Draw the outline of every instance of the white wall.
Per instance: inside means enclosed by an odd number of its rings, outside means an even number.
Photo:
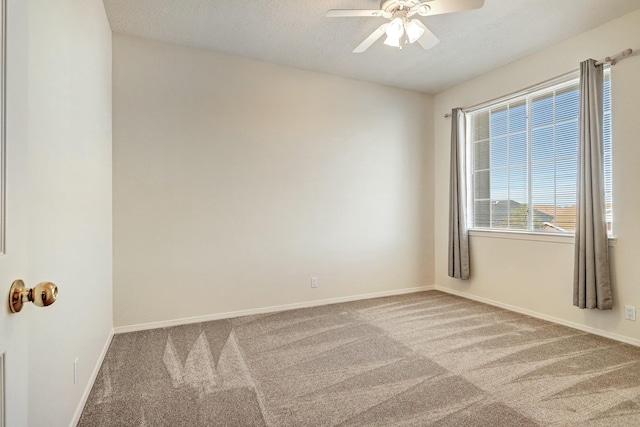
[[[613,159],[614,223],[617,245],[612,249],[614,306],[613,311],[580,310],[572,306],[573,247],[571,243],[555,243],[473,236],[470,240],[472,263],[472,278],[468,281],[453,280],[447,276],[447,242],[450,121],[443,118],[443,114],[458,106],[469,106],[504,95],[578,68],[579,62],[591,57],[600,59],[628,48],[640,49],[640,11],[636,11],[602,26],[435,96],[435,217],[436,286],[475,298],[479,298],[571,323],[640,344],[640,330],[637,323],[624,320],[623,308],[625,304],[640,307],[640,291],[637,268],[640,249],[640,227],[637,213],[640,209],[640,193],[637,186],[640,181],[640,169],[637,165],[640,154],[640,122],[638,118],[640,110],[640,57],[636,56],[624,60],[612,69],[613,104]]]
[[[433,260],[431,236],[432,167],[431,96],[122,35],[114,34],[114,322],[117,327],[422,286],[433,284]],[[310,277],[319,276],[319,289],[310,289]]]
[[[59,286],[59,300],[45,310],[27,306],[30,319],[29,350],[29,426],[65,426],[73,422],[112,328],[112,307],[111,96],[111,33],[102,2],[98,0],[29,0],[28,84],[29,228],[29,284],[50,280]],[[73,361],[79,356],[79,383],[73,385]]]

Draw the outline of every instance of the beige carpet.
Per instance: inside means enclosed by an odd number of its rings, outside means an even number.
[[[492,426],[640,426],[640,349],[600,337],[435,291],[175,327],[115,335],[81,418],[80,426]]]

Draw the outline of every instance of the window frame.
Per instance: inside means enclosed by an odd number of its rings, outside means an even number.
[[[466,125],[466,156],[468,160],[465,165],[466,181],[466,218],[467,228],[471,236],[504,238],[511,239],[541,241],[549,241],[557,243],[573,243],[575,231],[550,231],[531,229],[492,228],[492,223],[487,227],[475,227],[475,172],[475,146],[477,142],[473,137],[473,125],[472,116],[487,111],[501,109],[520,102],[524,102],[526,106],[526,113],[527,157],[526,161],[527,175],[527,205],[532,206],[532,185],[531,172],[532,168],[531,121],[531,100],[552,91],[554,100],[558,91],[578,84],[579,90],[579,71],[577,70],[554,79],[552,79],[510,95],[486,102],[473,109],[467,110]],[[611,205],[611,228],[608,233],[609,245],[614,247],[616,239],[614,235],[613,193],[612,189],[613,171],[612,159],[613,145],[613,132],[610,128],[609,171],[608,182],[605,174],[605,194],[609,185],[609,190],[607,203]],[[612,126],[612,101],[610,93],[609,110],[604,104],[603,119],[603,132],[605,132],[606,120],[609,115],[609,126]],[[608,81],[611,86],[611,65],[605,65],[603,84]],[[528,228],[533,225],[533,209],[529,209],[528,220]],[[606,175],[607,159],[605,154],[603,161]],[[489,167],[487,171],[491,174],[492,166],[489,159]],[[554,187],[557,188],[557,181],[554,177]],[[489,200],[491,200],[491,190],[489,186]],[[558,126],[554,117],[553,126]],[[492,139],[490,134],[488,140],[490,144]],[[559,160],[554,156],[554,164]],[[558,208],[556,200],[554,207]],[[504,135],[511,135],[510,131]]]

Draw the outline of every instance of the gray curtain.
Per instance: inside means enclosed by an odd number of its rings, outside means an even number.
[[[603,148],[603,66],[595,66],[595,60],[590,59],[581,63],[580,70],[580,90],[578,176],[576,216],[574,282],[573,305],[582,308],[612,309],[612,296],[610,276],[604,183]]]
[[[448,276],[467,280],[470,275],[470,268],[468,234],[466,223],[466,155],[466,115],[460,108],[452,109],[451,148],[449,226]]]

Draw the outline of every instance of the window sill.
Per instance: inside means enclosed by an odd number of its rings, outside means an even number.
[[[474,229],[469,231],[469,236],[473,237],[492,238],[515,240],[536,241],[549,243],[574,244],[574,234],[542,233],[524,232],[500,230],[492,230]],[[609,237],[608,242],[608,247],[615,247],[617,241],[616,237]]]

